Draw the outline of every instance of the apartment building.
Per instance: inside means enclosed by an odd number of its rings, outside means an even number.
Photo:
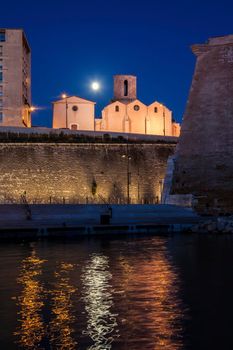
[[[0,29],[0,126],[20,126],[31,127],[31,51],[25,35],[22,29]]]

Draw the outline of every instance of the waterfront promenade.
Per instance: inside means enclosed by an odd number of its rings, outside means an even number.
[[[0,205],[0,238],[23,238],[51,236],[51,237],[72,235],[72,237],[83,235],[110,233],[108,234],[119,233],[148,233],[181,231],[191,227],[192,225],[200,223],[203,219],[190,209],[169,205],[92,205],[30,205],[28,208],[24,205]]]

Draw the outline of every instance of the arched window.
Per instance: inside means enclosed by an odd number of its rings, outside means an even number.
[[[118,112],[119,112],[119,106],[117,104],[115,107],[115,111]]]
[[[124,96],[128,96],[128,82],[126,79],[124,82]]]

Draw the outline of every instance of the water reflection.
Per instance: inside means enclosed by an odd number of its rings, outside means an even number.
[[[159,350],[161,349],[172,350],[181,349],[183,345],[183,338],[182,321],[185,316],[185,310],[179,295],[180,284],[178,274],[169,257],[164,240],[161,241],[158,239],[153,247],[147,246],[144,252],[141,252],[140,257],[136,263],[134,254],[125,255],[119,257],[119,267],[121,270],[121,280],[117,282],[116,289],[121,297],[120,308],[119,313],[125,317],[121,319],[122,329],[120,329],[124,344],[129,348],[140,349],[146,344],[146,348]],[[137,344],[134,343],[137,339]]]
[[[109,264],[108,259],[105,255],[99,254],[93,254],[84,266],[82,275],[83,291],[82,290],[83,297],[82,299],[85,303],[85,308],[87,316],[87,330],[83,332],[83,333],[88,335],[92,340],[95,343],[86,349],[97,350],[106,350],[111,349],[113,340],[118,337],[116,314],[112,313],[111,309],[113,305],[113,292],[110,282],[111,284],[112,275],[109,270]]]
[[[38,255],[33,250],[28,258],[22,261],[19,277],[17,281],[21,287],[22,291],[16,302],[21,310],[18,311],[17,345],[24,349],[47,349],[70,350],[76,349],[101,350],[119,349],[180,350],[184,345],[182,325],[187,314],[180,296],[181,290],[179,272],[175,266],[170,255],[166,239],[158,238],[151,240],[136,240],[111,242],[103,253],[95,253],[100,250],[94,246],[92,251],[87,250],[85,245],[67,247],[69,258],[68,262],[64,262],[64,255],[62,249],[56,253],[56,259],[51,258],[51,250],[46,251],[43,245],[42,253],[36,244]],[[48,260],[43,260],[38,257],[40,252]],[[72,254],[76,247],[76,255]],[[81,253],[86,249],[86,254]]]
[[[72,295],[76,292],[76,288],[73,287],[70,283],[70,273],[74,268],[74,264],[62,263],[54,274],[55,278],[55,282],[53,288],[50,292],[51,296],[51,308],[52,318],[49,325],[50,327],[50,343],[54,349],[65,350],[69,350],[76,349],[77,344],[73,336],[74,330],[73,325],[75,321],[74,313],[74,308],[72,300]]]
[[[43,320],[42,313],[42,309],[44,305],[44,290],[43,285],[40,281],[40,276],[42,272],[42,266],[45,261],[38,258],[34,250],[33,250],[30,256],[22,261],[21,271],[19,277],[17,281],[23,288],[21,295],[17,299],[20,310],[18,312],[18,318],[19,326],[14,334],[17,336],[17,344],[25,349],[35,349],[39,348],[39,346],[45,334],[46,330]]]

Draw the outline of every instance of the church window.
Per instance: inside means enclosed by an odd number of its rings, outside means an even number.
[[[128,96],[128,82],[126,79],[124,82],[124,96]]]
[[[119,112],[119,106],[117,106],[119,105],[115,106],[115,111],[118,112]]]
[[[78,111],[78,106],[74,105],[72,108],[73,111]]]
[[[158,113],[158,108],[156,107],[154,107],[154,113]]]
[[[140,106],[139,105],[135,105],[134,108],[135,111],[139,111],[140,110]]]

